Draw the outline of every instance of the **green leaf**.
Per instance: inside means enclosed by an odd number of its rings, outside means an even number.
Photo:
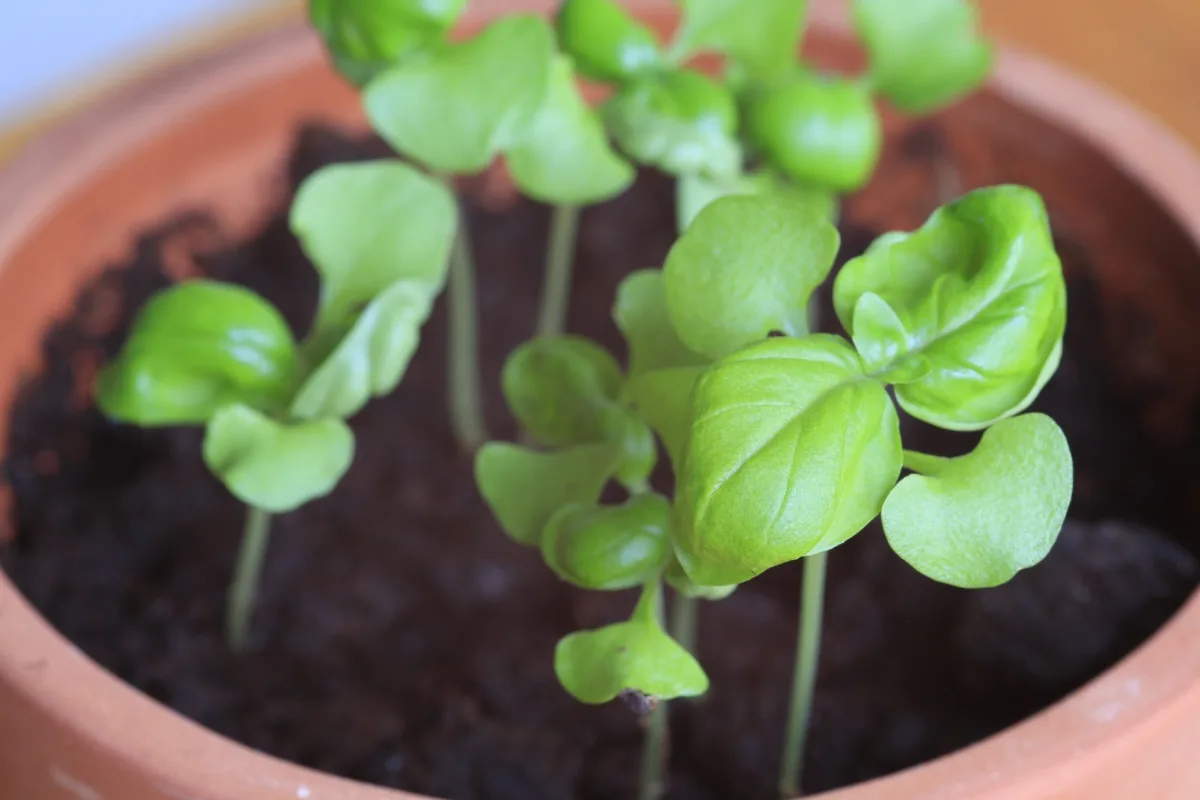
[[[861,349],[897,354],[891,365],[877,367],[881,378],[892,368],[906,381],[895,390],[903,409],[921,420],[952,430],[979,429],[1027,408],[1056,369],[1066,320],[1066,288],[1043,202],[1034,191],[1014,185],[977,190],[935,212],[922,228],[912,234],[894,233],[880,238],[865,254],[844,265],[833,286],[837,314]],[[890,307],[895,318],[880,330],[880,301]],[[863,301],[875,306],[861,327],[856,317]],[[862,301],[869,292],[880,300]]]
[[[671,543],[669,534],[671,506],[666,498],[653,492],[632,496],[624,505],[607,506],[590,503],[574,503],[561,507],[545,526],[541,541],[541,549],[547,565],[563,580],[581,588],[592,590],[620,590],[635,587],[657,578],[672,557]]]
[[[542,453],[506,443],[493,442],[484,445],[478,452],[475,463],[475,478],[481,493],[505,533],[520,544],[534,546],[540,543],[544,526],[558,510],[572,503],[596,503],[605,484],[615,472],[620,452],[612,445],[583,445],[549,453]]]
[[[243,404],[233,404],[220,409],[208,423],[203,446],[203,457],[210,470],[223,481],[233,495],[249,505],[275,513],[292,511],[307,502],[330,493],[348,469],[353,459],[355,446],[353,433],[342,421],[334,419],[294,423],[278,422]]]
[[[869,52],[871,80],[875,88],[902,111],[917,114],[927,113],[979,87],[986,79],[994,58],[994,48],[977,33],[977,11],[968,0],[909,0],[901,4],[893,0],[853,0],[853,14],[856,27]]]
[[[856,81],[797,73],[789,79],[752,93],[747,105],[745,124],[748,138],[774,167],[798,182],[841,193],[853,192],[865,185],[875,169],[882,147],[882,125],[868,89]]]
[[[506,161],[513,179],[525,195],[542,202],[576,206],[596,203],[618,195],[632,183],[635,173],[633,167],[612,150],[599,115],[584,101],[578,90],[569,60],[559,55],[555,63],[546,100],[523,141],[506,152]]]
[[[902,458],[897,414],[883,384],[864,376],[859,355],[840,337],[818,334],[801,339],[775,338],[750,347],[716,362],[699,380],[692,395],[694,420],[684,456],[677,497],[676,553],[690,578],[703,586],[742,583],[769,568],[838,545],[859,531],[876,516],[899,474]]]
[[[731,91],[695,71],[669,70],[643,76],[621,88],[601,109],[606,125],[622,149],[637,161],[675,175],[698,173],[717,175],[733,175],[740,169],[742,154],[737,138],[737,108]]]
[[[652,432],[644,422],[618,402],[624,379],[617,363],[606,350],[580,336],[539,337],[523,344],[510,355],[502,373],[502,388],[508,404],[521,426],[540,443],[555,448],[582,444],[609,443],[618,446],[622,454],[617,476],[628,487],[635,490],[643,487],[654,466],[657,455]]]
[[[394,63],[417,56],[438,43],[458,18],[466,4],[466,0],[309,0],[309,17],[314,27],[321,33],[326,47],[339,71],[354,84],[362,86],[381,70]]]
[[[986,431],[973,453],[950,460],[924,456],[912,464],[926,474],[906,476],[889,495],[882,509],[883,526],[892,549],[914,568],[934,580],[965,588],[984,588],[1002,584],[1024,569],[1040,562],[1051,549],[1061,529],[1071,499],[1073,479],[1072,458],[1066,438],[1052,419],[1040,414],[1027,414],[998,422]]]
[[[728,55],[743,66],[753,76],[760,79],[773,78],[796,62],[808,0],[755,0],[751,3],[740,0],[679,0],[684,12],[683,24],[672,47],[672,53],[689,53],[697,51],[714,51]]]
[[[439,292],[444,283],[458,215],[455,199],[446,187],[396,159],[362,163],[331,165],[318,170],[301,184],[290,211],[290,227],[321,276],[321,297],[309,354],[315,361],[323,359],[353,324],[364,306],[401,279],[427,284],[430,296]]]
[[[347,418],[358,412],[370,398],[388,394],[399,384],[419,343],[421,328],[431,311],[432,301],[426,282],[402,280],[392,285],[371,301],[339,344],[310,374],[295,395],[290,411],[298,419]]]
[[[559,641],[555,653],[555,671],[563,687],[579,701],[590,704],[606,703],[626,691],[637,691],[658,699],[698,696],[707,691],[709,683],[704,671],[692,656],[662,630],[652,611],[659,602],[660,586],[655,582],[646,587],[631,620],[594,630],[574,633]]]
[[[638,23],[614,0],[565,0],[560,7],[556,19],[556,26],[561,48],[572,58],[581,74],[590,79],[611,83],[620,83],[657,68],[662,59],[657,38],[651,29]]]
[[[823,282],[832,267],[840,239],[837,229],[808,205],[777,197],[729,196],[717,200],[704,209],[670,251],[664,270],[666,299],[673,326],[684,343],[698,353],[717,358],[777,331],[795,336],[806,333],[808,296]]]
[[[692,412],[691,399],[694,386],[705,368],[701,366],[660,369],[648,372],[633,377],[627,388],[627,394],[638,414],[660,437],[672,463],[678,469],[691,427]]]
[[[702,174],[684,175],[677,180],[677,225],[680,232],[686,231],[700,211],[719,198],[731,195],[781,196],[812,208],[815,213],[831,222],[835,221],[837,210],[837,199],[829,192],[810,185],[801,185],[786,181],[770,170],[765,169],[745,174],[738,174],[730,178],[714,178]]]
[[[252,291],[236,285],[200,279],[183,282],[154,295],[139,312],[119,355],[101,371],[97,381],[96,403],[111,418],[143,426],[159,426],[204,423],[222,406],[239,401],[266,410],[278,409],[287,402],[297,380],[298,364],[297,348],[287,323],[274,307]]]
[[[626,340],[629,350],[629,375],[631,379],[644,373],[670,367],[707,364],[710,360],[688,349],[679,338],[672,327],[667,309],[662,271],[648,269],[631,272],[618,287],[613,314],[614,321]]]
[[[541,106],[546,93],[554,49],[553,34],[546,21],[537,15],[515,14],[498,19],[469,41],[448,46],[427,60],[396,65],[378,76],[364,90],[364,105],[373,127],[393,148],[440,173],[473,174],[486,168],[500,152],[523,141]]]

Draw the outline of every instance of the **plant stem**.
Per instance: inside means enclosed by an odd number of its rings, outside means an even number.
[[[668,701],[660,700],[650,714],[643,746],[642,766],[638,789],[638,800],[657,800],[662,796],[664,788],[663,774],[666,758],[668,731]],[[654,599],[654,610],[655,618],[661,626],[664,617],[661,587]]]
[[[669,633],[682,647],[690,653],[695,654],[697,633],[698,600],[677,592],[674,597]]]
[[[468,231],[464,214],[458,230],[451,254],[448,281],[449,300],[448,361],[447,370],[451,425],[461,448],[472,454],[487,441],[487,433],[483,417],[477,335],[477,305],[475,281],[475,270]]]
[[[268,545],[271,516],[270,512],[248,505],[242,539],[237,558],[234,577],[228,593],[226,625],[228,642],[233,651],[241,651],[244,646],[254,606],[260,576]]]
[[[538,327],[538,335],[556,335],[564,331],[570,294],[579,215],[579,207],[568,205],[557,205],[553,210],[543,286],[543,292]]]
[[[810,718],[819,656],[827,557],[827,553],[819,553],[805,557],[796,660],[779,787],[782,798],[798,797],[801,790],[802,763]]]

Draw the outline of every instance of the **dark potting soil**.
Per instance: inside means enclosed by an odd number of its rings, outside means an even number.
[[[402,387],[357,415],[358,452],[353,468],[334,494],[276,520],[248,653],[233,657],[221,637],[224,596],[241,530],[242,509],[204,469],[199,429],[145,430],[112,424],[78,399],[79,365],[114,355],[138,306],[167,283],[164,252],[192,251],[208,275],[247,284],[280,305],[300,333],[315,307],[316,278],[279,216],[253,241],[230,243],[202,216],[193,215],[146,234],[129,263],[116,265],[82,293],[74,310],[45,339],[46,365],[13,408],[6,472],[14,490],[16,541],[5,554],[8,571],[46,617],[95,660],[151,696],[210,728],[277,756],[357,779],[458,800],[604,799],[633,797],[642,741],[638,717],[623,703],[589,707],[573,701],[554,680],[551,654],[559,636],[627,616],[633,595],[585,593],[559,583],[532,552],[507,541],[476,494],[469,460],[457,453],[445,424],[443,309],[440,303]],[[893,556],[876,524],[832,554],[826,626],[806,777],[810,791],[851,784],[946,754],[1013,724],[1099,674],[1155,631],[1197,586],[1197,541],[1169,522],[1185,514],[1177,459],[1138,431],[1138,401],[1112,389],[1099,343],[1104,322],[1085,247],[1064,240],[1062,250],[1070,279],[1069,325],[1063,365],[1036,405],[1062,423],[1075,451],[1078,489],[1070,519],[1048,561],[994,591],[966,592],[932,583]],[[795,636],[799,573],[795,565],[772,570],[722,602],[703,605],[699,649],[713,686],[704,700],[673,705],[669,797],[679,800],[774,798]],[[492,432],[507,439],[515,434],[496,387],[503,358],[532,332],[548,218],[545,208],[521,200],[503,214],[470,211],[482,297],[484,375]],[[615,286],[629,270],[660,264],[674,237],[673,196],[667,180],[644,174],[632,192],[584,213],[570,327],[624,352],[609,314]],[[304,130],[291,165],[293,181],[328,161],[378,156],[380,148],[316,127]],[[938,433],[906,419],[906,447],[964,453],[971,437]],[[843,227],[844,257],[860,252],[873,236],[850,221]]]

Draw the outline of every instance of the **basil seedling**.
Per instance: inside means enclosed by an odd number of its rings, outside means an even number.
[[[203,454],[207,466],[249,509],[227,611],[227,634],[232,648],[242,648],[252,611],[258,576],[267,546],[271,514],[287,512],[332,491],[351,464],[355,438],[346,423],[370,398],[387,394],[400,382],[419,340],[420,331],[444,282],[457,211],[446,188],[396,160],[325,167],[304,180],[291,207],[290,226],[320,274],[322,293],[310,337],[298,343],[278,311],[262,297],[240,286],[203,279],[180,283],[153,297],[140,311],[118,356],[97,376],[96,401],[103,413],[116,420],[141,426],[206,425]]]
[[[696,585],[736,585],[782,563],[805,557],[805,590],[798,664],[780,791],[796,792],[817,651],[825,554],[880,516],[890,545],[915,569],[938,581],[972,589],[998,585],[1044,558],[1058,535],[1072,494],[1072,461],[1065,437],[1051,418],[1023,413],[1058,367],[1065,324],[1066,289],[1041,197],[1023,186],[1002,186],[975,191],[937,210],[919,231],[883,235],[861,256],[848,262],[834,281],[835,305],[851,339],[825,334],[805,335],[800,324],[812,290],[830,271],[838,234],[828,221],[772,198],[726,196],[705,208],[672,250],[662,274],[668,315],[682,345],[716,360],[694,374],[691,388],[671,387],[672,397],[656,397],[657,384],[644,385],[640,403],[663,404],[689,420],[683,432],[677,420],[656,429],[678,452],[679,479],[671,532],[680,567]],[[941,428],[986,431],[974,452],[951,460],[904,450],[898,415],[887,386],[905,412]],[[731,287],[750,269],[754,277],[738,292]]]

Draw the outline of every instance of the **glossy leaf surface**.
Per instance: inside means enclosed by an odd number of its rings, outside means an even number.
[[[1005,583],[1021,570],[1037,564],[1049,553],[1062,527],[1072,495],[1073,462],[1066,438],[1052,419],[1040,414],[1027,414],[1000,421],[986,431],[974,452],[951,460],[920,455],[912,465],[922,473],[906,476],[889,495],[881,513],[888,541],[899,556],[923,574],[938,581],[965,588],[985,588]]]
[[[895,354],[891,367],[898,371],[896,396],[904,409],[921,420],[949,429],[978,429],[1025,409],[1057,368],[1066,318],[1066,287],[1044,206],[1039,195],[1025,187],[1004,186],[978,190],[936,211],[922,228],[911,234],[895,233],[880,238],[864,255],[845,264],[835,281],[834,298],[838,315],[863,353],[876,362],[885,354]],[[872,364],[873,371],[889,369],[888,365]],[[864,313],[864,325],[858,324],[858,313]]]
[[[659,67],[662,59],[658,42],[652,30],[638,22],[614,0],[566,0],[561,4],[556,17],[556,27],[561,47],[572,59],[580,74],[594,80],[619,84]]]
[[[797,184],[783,179],[770,170],[763,169],[749,173],[740,173],[729,178],[714,178],[701,174],[685,175],[678,178],[676,195],[677,225],[679,232],[686,231],[700,211],[716,200],[729,195],[757,195],[782,197],[792,202],[808,206],[819,216],[833,221],[837,213],[837,201],[830,192],[810,186]]]
[[[95,398],[102,412],[116,420],[146,426],[205,423],[218,409],[231,403],[242,402],[257,408],[276,410],[288,401],[297,379],[298,363],[297,348],[287,323],[275,308],[254,292],[236,285],[207,280],[190,280],[171,287],[153,296],[138,313],[119,355],[99,373]]]
[[[808,0],[679,0],[683,10],[683,22],[675,47],[684,52],[701,51],[715,51],[730,56],[756,78],[772,78],[795,63]]]
[[[747,348],[717,362],[699,379],[692,397],[694,420],[685,453],[677,497],[677,555],[691,579],[704,586],[742,583],[769,568],[838,545],[861,530],[879,512],[900,471],[902,458],[897,414],[882,384],[864,376],[861,360],[848,343],[837,337],[817,333],[802,339],[775,338]]]
[[[562,507],[547,523],[541,539],[542,554],[547,564],[561,579],[581,588],[593,590],[619,590],[635,587],[657,578],[672,556],[669,531],[671,508],[667,498],[654,493],[643,493],[632,497],[622,505],[573,504]]]
[[[730,196],[715,201],[703,210],[669,253],[664,270],[665,297],[673,326],[682,341],[693,351],[716,358],[776,332],[802,336],[807,330],[807,304],[812,291],[823,282],[832,266],[840,238],[836,228],[807,205],[776,197]]]

